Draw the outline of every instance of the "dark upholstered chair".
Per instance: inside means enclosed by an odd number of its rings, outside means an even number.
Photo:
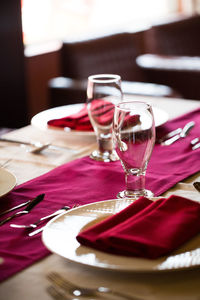
[[[50,106],[53,107],[59,106],[76,103],[80,103],[85,102],[87,97],[86,93],[87,85],[87,80],[83,79],[72,79],[65,77],[59,77],[49,80],[49,88]],[[122,81],[122,89],[126,94],[133,95],[158,96],[156,97],[180,97],[180,94],[179,94],[169,87],[165,85],[155,84],[140,82]]]
[[[61,59],[62,77],[52,79],[48,82],[50,105],[51,107],[68,104],[86,101],[86,89],[88,76],[94,74],[104,74],[108,73],[120,75],[123,81],[122,86],[123,92],[130,94],[148,95],[155,96],[173,96],[178,95],[171,88],[161,85],[143,83],[145,80],[143,73],[136,63],[136,58],[139,54],[144,53],[143,40],[144,31],[133,33],[126,32],[122,33],[118,33],[97,38],[70,43],[64,42],[61,51]]]
[[[145,32],[145,39],[147,54],[141,55],[136,59],[137,64],[145,74],[147,79],[154,83],[165,84],[170,86],[179,92],[185,98],[200,100],[200,22],[200,18],[199,14],[194,16],[182,18],[175,21],[164,24],[152,26],[152,28]]]
[[[85,79],[92,74],[111,73],[118,74],[125,80],[137,80],[142,77],[141,71],[136,64],[135,59],[142,52],[143,44],[143,32],[134,34],[126,32],[124,32],[97,38],[68,43],[64,42],[61,52],[62,72],[64,77],[67,77],[75,79]]]

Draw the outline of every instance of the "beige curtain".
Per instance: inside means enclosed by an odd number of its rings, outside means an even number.
[[[198,13],[199,15],[200,11],[200,0],[181,0],[180,3],[181,1],[181,5],[182,11],[183,13],[194,14]]]

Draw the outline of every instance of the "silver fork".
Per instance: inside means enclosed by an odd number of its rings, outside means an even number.
[[[53,286],[49,286],[48,288],[47,286],[47,291],[52,297],[53,298],[56,300],[68,300],[69,298],[61,292],[58,290]]]
[[[134,300],[141,300],[141,299],[126,295],[123,293],[114,291],[109,288],[105,287],[91,288],[84,288],[74,284],[70,282],[55,272],[53,272],[49,274],[48,273],[47,277],[53,284],[67,292],[71,295],[77,297],[75,298],[82,297],[87,297],[106,296],[106,294],[115,297],[115,299]]]
[[[60,214],[66,210],[69,210],[70,208],[69,206],[65,206],[55,212],[49,215],[43,217],[39,219],[35,222],[31,224],[27,225],[19,224],[10,224],[10,227],[17,228],[25,228],[27,229],[32,228],[36,228],[38,224],[44,220],[49,219],[55,216]]]
[[[47,225],[43,226],[29,233],[28,235],[31,237],[43,231],[46,226]],[[75,204],[72,208],[75,208],[79,206],[79,204]]]

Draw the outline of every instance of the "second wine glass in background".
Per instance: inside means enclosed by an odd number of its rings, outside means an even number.
[[[154,118],[151,106],[146,103],[133,101],[131,102],[122,102],[115,107],[115,111],[113,123],[114,142],[116,151],[119,157],[125,172],[126,190],[118,193],[118,198],[138,198],[141,196],[153,197],[153,193],[150,191],[145,189],[145,176],[147,167],[155,142],[155,127]]]
[[[115,105],[122,101],[121,80],[120,75],[106,74],[95,75],[89,76],[88,80],[87,95],[87,103],[88,113],[90,120],[95,132],[97,139],[98,149],[92,152],[90,156],[93,160],[108,162],[118,160],[116,153],[113,148],[112,133],[112,125]]]

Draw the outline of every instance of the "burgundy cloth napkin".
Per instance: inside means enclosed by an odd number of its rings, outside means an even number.
[[[153,202],[145,197],[141,197],[140,199],[134,202],[134,205],[130,205],[119,213],[116,214],[93,226],[92,227],[91,229],[86,230],[78,235],[77,239],[81,244],[95,248],[94,244],[99,243],[98,244],[98,249],[105,250],[106,250],[107,247],[101,243],[97,242],[97,236],[98,236],[105,231],[106,231],[123,222],[129,218],[136,214],[145,208],[150,204]]]
[[[69,116],[58,119],[49,120],[47,125],[51,126],[63,128],[67,127],[70,128],[74,130],[87,131],[93,131],[93,128],[88,115],[87,106],[85,103],[83,107],[78,113],[73,114]],[[99,123],[104,125],[109,124],[112,122],[113,115],[114,109],[114,105],[110,102],[103,100],[94,100],[91,104],[91,108],[93,112],[93,117],[97,119]]]
[[[29,214],[13,219],[12,223],[24,224],[28,224],[56,210],[65,205],[73,206],[75,204],[85,204],[110,199],[115,199],[118,192],[125,189],[124,172],[119,161],[110,163],[96,162],[88,157],[84,157],[63,165],[45,174],[18,186],[6,196],[1,199],[0,212],[27,200],[32,198],[41,193],[46,193],[45,199],[35,207]],[[175,129],[180,126],[183,127],[186,122],[193,120],[197,123],[191,131],[188,137],[179,141],[168,147],[167,146],[155,145],[149,165],[147,169],[146,183],[146,187],[154,192],[156,197],[160,195],[178,182],[199,171],[200,171],[200,148],[192,152],[190,142],[194,137],[199,136],[200,124],[200,108],[165,124],[171,129]],[[0,227],[0,257],[3,257],[4,262],[0,267],[0,281],[21,270],[47,255],[49,252],[44,246],[41,241],[40,234],[29,238],[26,230],[13,230],[7,223]],[[4,217],[1,216],[0,221]]]
[[[69,116],[57,119],[53,119],[48,121],[47,123],[50,127],[51,126],[63,128],[67,127],[73,129],[73,130],[88,131],[92,131],[93,129],[92,125],[91,125],[89,117],[87,112],[87,108],[86,103],[81,110],[79,112]]]
[[[154,259],[167,254],[181,245],[200,232],[200,203],[178,196],[173,195],[166,199],[163,198],[151,203],[145,202],[144,208],[138,211],[137,207],[138,205],[142,206],[144,201],[148,199],[141,198],[119,213],[85,230],[78,235],[77,239],[82,245],[89,246],[98,250],[102,250],[109,253],[130,256],[144,257],[147,258]]]

